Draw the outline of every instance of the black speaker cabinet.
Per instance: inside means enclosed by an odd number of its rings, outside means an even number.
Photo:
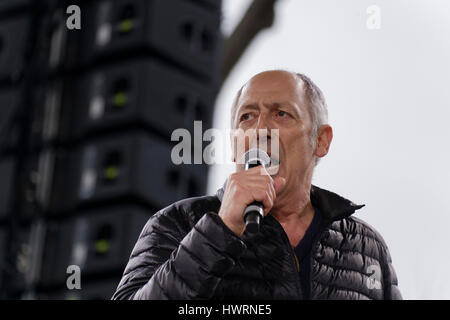
[[[113,271],[122,272],[141,231],[152,213],[136,206],[128,205],[105,207],[82,212],[80,216],[61,222],[52,222],[47,229],[44,253],[42,262],[40,283],[44,286],[48,286],[60,284],[66,285],[67,278],[74,273],[68,266],[76,266],[80,271],[80,282],[82,287],[86,279],[92,279],[92,275],[103,276]]]
[[[139,127],[170,139],[173,131],[178,128],[184,128],[192,132],[195,121],[202,121],[203,130],[211,128],[212,124],[215,97],[211,86],[203,84],[190,76],[168,65],[151,58],[131,60],[98,69],[83,76],[66,78],[51,82],[36,88],[34,92],[33,124],[31,135],[32,145],[36,146],[51,142],[64,142],[82,139],[107,132]]]
[[[211,86],[202,84],[191,77],[153,59],[148,59],[129,62],[99,70],[81,79],[76,96],[76,102],[75,110],[80,113],[76,129],[81,130],[80,134],[108,128],[118,128],[125,125],[141,124],[147,128],[151,128],[169,138],[175,129],[182,128],[193,130],[194,120],[204,121],[203,128],[211,128],[214,104],[214,96]]]
[[[16,147],[18,143],[20,131],[20,123],[18,122],[18,118],[20,111],[21,103],[20,98],[20,89],[4,89],[0,91],[0,152],[7,150],[10,150]]]
[[[12,11],[27,9],[31,6],[31,4],[32,0],[4,0],[0,1],[0,14],[4,14],[8,13]]]
[[[8,232],[6,228],[2,226],[0,226],[0,297],[1,299],[6,291],[5,282],[7,276],[11,276],[4,272],[10,268],[11,262],[7,260],[8,258],[8,253],[9,249],[8,242]]]
[[[0,159],[0,220],[1,220],[7,217],[11,212],[14,194],[15,171],[16,163],[13,157],[7,157],[9,158]]]
[[[134,201],[155,209],[159,209],[181,199],[205,194],[206,190],[208,168],[206,164],[175,164],[172,160],[173,144],[168,140],[159,138],[144,131],[133,131],[89,140],[74,149],[62,150],[45,150],[31,160],[27,170],[30,181],[34,175],[38,177],[37,182],[34,186],[29,183],[29,189],[40,208],[51,217],[78,209],[107,204],[113,202],[118,203],[130,201]],[[195,145],[192,145],[192,153]],[[193,154],[191,160],[195,160]],[[31,203],[28,207],[32,208]]]
[[[25,52],[28,41],[30,24],[31,24],[31,17],[28,15],[24,15],[13,19],[4,20],[0,21],[0,80],[5,80],[11,82],[15,82],[19,80],[23,74],[24,70],[26,52]]]
[[[220,26],[220,12],[209,10],[195,2],[180,0],[106,0],[96,2],[86,10],[88,14],[86,24],[87,30],[82,34],[85,36],[83,57],[87,60],[96,59],[110,55],[126,55],[134,50],[146,50],[150,53],[185,68],[206,79],[214,80],[217,74],[218,62]]]
[[[77,204],[88,204],[92,202],[106,202],[116,199],[125,199],[129,197],[143,202],[154,208],[162,208],[180,199],[203,194],[206,190],[207,165],[175,165],[171,159],[172,148],[171,144],[154,136],[143,133],[114,135],[106,139],[99,139],[83,146],[74,157],[76,170],[76,181],[72,181],[76,188],[73,201]]]

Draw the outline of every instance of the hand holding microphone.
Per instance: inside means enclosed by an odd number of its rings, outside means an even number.
[[[245,153],[243,161],[245,170],[233,173],[229,178],[225,188],[219,215],[230,230],[231,229],[237,236],[242,236],[246,227],[245,214],[250,232],[255,232],[259,229],[258,225],[262,215],[266,215],[271,209],[276,198],[277,193],[284,187],[285,179],[281,177],[273,178],[269,175],[278,169],[273,167],[266,168],[270,163],[270,158],[263,150],[253,149]]]

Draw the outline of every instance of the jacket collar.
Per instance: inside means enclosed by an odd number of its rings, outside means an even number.
[[[318,187],[314,185],[311,185],[310,198],[313,206],[319,209],[322,214],[322,218],[325,220],[332,221],[339,220],[347,217],[353,214],[357,210],[365,206],[364,204],[358,205],[347,199],[335,193]],[[227,179],[223,186],[219,189],[217,191],[216,195],[220,202],[222,201],[225,185],[226,187]]]
[[[347,217],[353,214],[357,210],[365,206],[365,204],[358,205],[347,199],[335,193],[318,187],[314,185],[311,185],[311,189],[310,196],[313,207],[317,207],[322,214],[325,219],[331,221],[339,220]]]

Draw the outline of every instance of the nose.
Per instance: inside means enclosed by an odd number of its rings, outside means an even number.
[[[256,126],[256,130],[265,129],[269,129],[268,118],[268,114],[267,116],[266,112],[260,112]]]
[[[261,112],[258,119],[256,127],[257,141],[258,146],[263,147],[263,149],[267,149],[267,146],[270,145],[271,138],[270,134],[270,125],[268,119],[268,114],[265,112]]]

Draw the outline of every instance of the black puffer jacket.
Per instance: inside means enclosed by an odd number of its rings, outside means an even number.
[[[246,233],[240,238],[227,228],[218,215],[223,193],[222,187],[216,195],[186,199],[173,204],[153,215],[146,224],[132,252],[122,278],[112,299],[279,299],[303,299],[298,271],[292,249],[283,228],[276,219],[269,214],[262,220],[260,233],[252,237]],[[351,214],[362,207],[329,191],[311,186],[311,201],[314,207],[318,207],[326,224],[318,234],[312,246],[310,279],[311,299],[402,299],[388,249],[380,234],[367,224]]]

